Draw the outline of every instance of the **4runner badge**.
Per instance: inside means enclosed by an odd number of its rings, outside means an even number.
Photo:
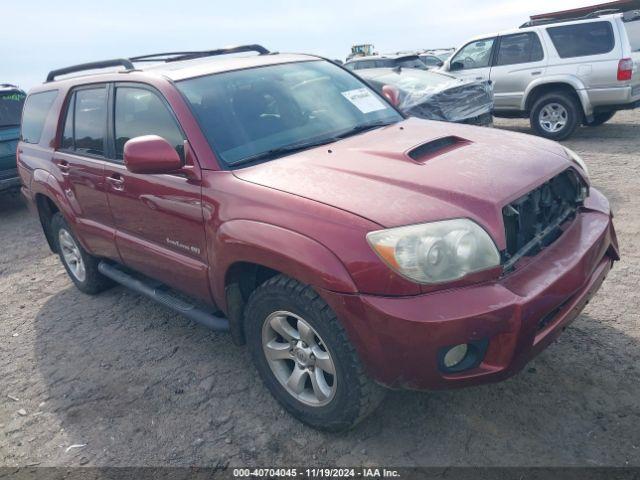
[[[167,237],[166,239],[166,243],[170,245],[181,249],[195,254],[200,254],[201,251],[200,248],[194,246],[190,246],[183,244],[176,240],[171,239]]]

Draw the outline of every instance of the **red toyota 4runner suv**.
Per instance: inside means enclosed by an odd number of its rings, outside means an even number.
[[[352,426],[375,408],[382,396],[380,387],[419,389],[454,388],[502,380],[519,371],[572,321],[596,291],[619,254],[608,201],[590,184],[586,167],[576,154],[554,142],[520,134],[462,125],[406,118],[393,107],[393,91],[383,98],[353,74],[328,60],[309,55],[271,53],[259,45],[202,52],[178,52],[87,64],[50,72],[47,82],[30,92],[26,101],[17,156],[24,194],[40,219],[49,244],[81,291],[94,295],[117,281],[213,329],[230,331],[230,341],[248,344],[259,372],[269,390],[295,417],[319,429],[338,430]],[[94,69],[121,66],[110,74]],[[224,55],[252,51],[258,55]]]

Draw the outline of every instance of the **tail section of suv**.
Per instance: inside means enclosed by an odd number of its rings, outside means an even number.
[[[24,92],[14,85],[6,84],[0,84],[0,191],[6,190],[19,186],[20,181],[17,170],[16,161],[16,151],[20,129],[20,123],[23,104],[26,97]]]
[[[529,117],[533,130],[539,135],[555,140],[561,140],[571,135],[579,125],[596,126],[606,122],[619,110],[637,108],[640,104],[640,15],[637,11],[570,21],[566,20],[528,24],[518,29],[479,37],[460,47],[442,68],[456,76],[490,80],[494,83],[495,116],[514,117]]]
[[[25,105],[18,162],[25,197],[40,218],[45,236],[79,290],[93,295],[118,282],[213,329],[230,331],[229,341],[247,345],[265,385],[290,413],[315,428],[338,430],[355,425],[378,405],[385,387],[421,389],[453,388],[501,380],[514,374],[558,336],[595,293],[619,254],[607,199],[590,184],[586,166],[576,154],[548,140],[471,126],[406,118],[384,98],[343,67],[313,55],[273,54],[258,45],[202,52],[183,52],[101,62],[53,71],[45,84],[31,91]],[[69,77],[74,72],[105,67],[117,70]],[[259,55],[234,57],[224,54],[254,50]]]

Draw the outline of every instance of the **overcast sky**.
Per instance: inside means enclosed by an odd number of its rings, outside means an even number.
[[[244,43],[260,43],[271,50],[315,53],[343,60],[354,43],[373,43],[380,53],[408,49],[457,46],[468,37],[518,26],[528,19],[529,15],[598,3],[597,0],[538,0],[534,2],[522,0],[450,0],[446,1],[404,0],[299,0],[227,1],[203,0],[120,0],[97,2],[86,0],[24,0],[10,2],[2,7],[3,19],[0,28],[0,82],[15,83],[26,89],[42,82],[50,69],[96,60],[175,50],[199,50]]]

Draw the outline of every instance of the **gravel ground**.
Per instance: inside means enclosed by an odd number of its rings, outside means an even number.
[[[581,128],[567,144],[587,160],[594,184],[605,192],[614,207],[623,260],[617,264],[597,296],[566,332],[519,375],[501,384],[444,392],[390,392],[378,412],[352,431],[340,434],[319,433],[304,426],[284,412],[261,384],[245,349],[232,345],[227,335],[212,333],[120,287],[90,298],[73,288],[57,258],[49,252],[39,226],[19,198],[0,196],[0,466],[49,465],[139,466],[292,465],[459,465],[640,466],[640,355],[639,350],[640,210],[635,203],[640,197],[637,163],[640,146],[640,111],[619,113],[610,123],[595,129]],[[496,126],[529,133],[527,121],[497,120]]]

